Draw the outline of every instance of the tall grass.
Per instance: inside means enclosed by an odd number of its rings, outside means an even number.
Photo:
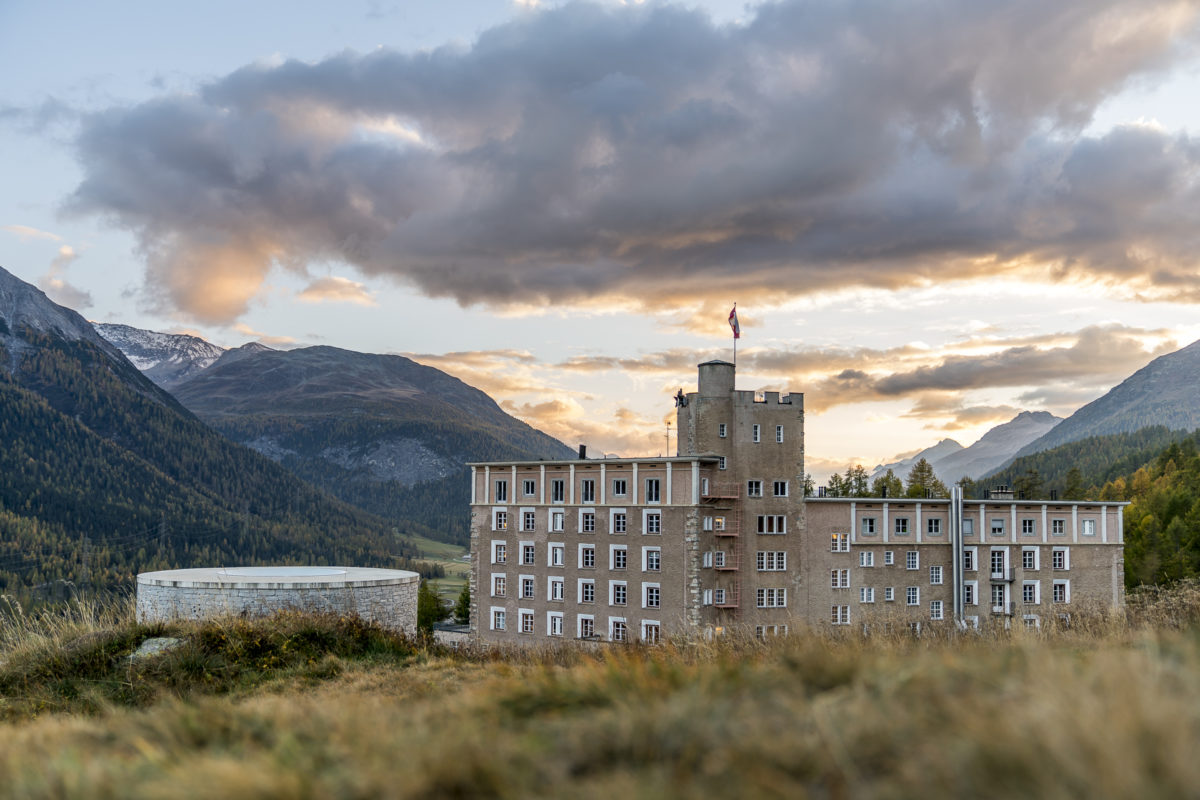
[[[737,639],[677,641],[661,647],[561,648],[452,654],[429,648],[402,656],[395,642],[379,651],[327,641],[290,666],[264,666],[244,648],[235,658],[254,662],[253,674],[275,676],[264,684],[234,683],[218,697],[203,690],[162,692],[135,710],[106,707],[89,716],[63,713],[0,727],[0,795],[27,797],[614,797],[1015,797],[1179,797],[1195,795],[1200,778],[1200,638],[1197,633],[1200,593],[1193,584],[1168,592],[1135,596],[1126,615],[1076,614],[1068,628],[1050,622],[1038,630],[992,626],[969,636],[947,628],[927,628],[918,639],[882,619],[865,638],[858,631],[802,635],[771,643]],[[236,621],[173,630],[191,642],[242,627],[238,642],[273,641],[276,651],[305,625],[335,633],[338,622],[287,618],[255,623]],[[339,669],[325,676],[303,677],[303,662],[337,657]]]

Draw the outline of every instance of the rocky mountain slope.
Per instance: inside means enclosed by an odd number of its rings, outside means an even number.
[[[169,334],[142,330],[127,325],[106,323],[93,323],[96,331],[106,340],[121,350],[129,361],[156,384],[169,390],[176,385],[213,364],[221,357],[225,349],[196,336],[184,334]]]
[[[956,454],[964,449],[960,443],[947,437],[936,444],[908,457],[889,463],[876,466],[870,475],[872,479],[884,475],[889,469],[897,476],[903,479],[917,462],[923,458],[935,468],[935,472],[941,477],[936,465],[945,459]]]
[[[1008,463],[1019,450],[1062,422],[1062,418],[1044,411],[1036,412],[1024,411],[1008,422],[993,428],[972,445],[945,458],[934,465],[935,472],[947,483],[957,481],[963,477],[979,478]]]
[[[1171,430],[1194,430],[1200,426],[1200,394],[1196,391],[1200,382],[1200,340],[1175,352],[1159,357],[1096,400],[1084,406],[1048,432],[1021,449],[1016,455],[1020,457],[1093,436],[1131,432],[1152,426],[1162,426]]]
[[[504,412],[488,395],[445,373],[399,356],[367,354],[323,346],[284,351],[227,352],[217,363],[174,388],[180,401],[214,428],[272,458],[305,479],[356,505],[391,519],[422,523],[426,534],[453,541],[466,541],[467,509],[466,461],[572,457],[572,449]]]

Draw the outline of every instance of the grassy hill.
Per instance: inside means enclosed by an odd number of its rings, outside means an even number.
[[[1200,586],[1184,584],[1167,591],[1133,596],[1127,617],[1079,617],[1072,630],[989,630],[978,636],[931,628],[924,637],[812,633],[768,644],[730,639],[669,645],[450,653],[395,637],[352,621],[291,615],[255,622],[233,620],[149,627],[134,625],[119,610],[103,618],[17,620],[0,639],[0,796],[29,798],[296,797],[326,798],[561,797],[1079,797],[1181,797],[1200,785],[1200,761],[1194,757],[1200,723]],[[140,641],[163,634],[180,640],[176,649],[152,658],[129,659]]]

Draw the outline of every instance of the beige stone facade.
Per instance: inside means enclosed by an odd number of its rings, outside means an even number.
[[[1123,600],[1121,504],[1003,501],[845,499],[803,498],[804,415],[802,394],[736,390],[733,364],[716,361],[699,365],[698,391],[677,397],[678,452],[672,457],[478,463],[472,465],[471,636],[486,643],[532,643],[563,638],[605,641],[654,640],[678,634],[717,633],[735,629],[763,636],[786,633],[800,624],[852,625],[881,609],[896,609],[905,619],[972,622],[993,614],[1028,618],[1035,624],[1045,615],[1090,601],[1118,606]]]

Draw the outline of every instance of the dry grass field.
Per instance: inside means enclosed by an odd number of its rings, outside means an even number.
[[[932,629],[922,636],[804,634],[768,644],[751,641],[677,642],[665,646],[454,653],[389,635],[353,620],[287,615],[263,621],[226,620],[203,624],[145,627],[130,622],[128,606],[74,609],[73,615],[10,618],[0,638],[0,795],[16,797],[278,797],[282,798],[453,797],[879,797],[1186,797],[1200,785],[1200,587],[1188,584],[1133,597],[1126,615],[1075,619],[1070,629],[958,632]],[[182,643],[169,653],[134,661],[128,656],[143,638],[176,636]]]

